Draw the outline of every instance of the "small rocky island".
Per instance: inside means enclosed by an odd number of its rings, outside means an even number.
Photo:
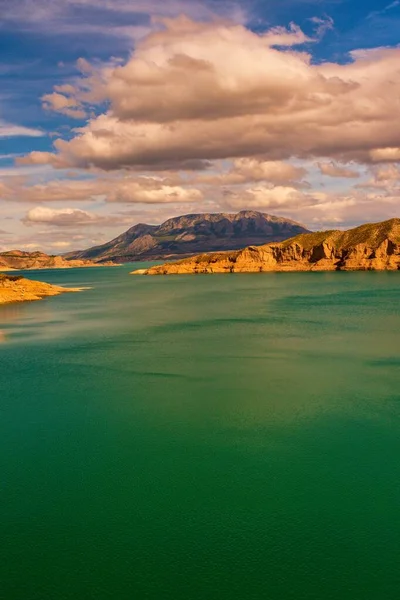
[[[63,293],[81,291],[83,288],[66,288],[49,284],[47,283],[29,280],[19,276],[8,275],[0,273],[0,305],[9,303],[40,300],[45,297],[59,295]]]
[[[259,246],[250,246],[241,250],[203,254],[181,260],[152,267],[148,269],[134,271],[133,274],[159,275],[164,274],[249,273],[283,271],[345,271],[368,270],[400,270],[400,219],[394,218],[380,223],[363,225],[346,231],[334,230],[301,234],[279,243],[271,243]]]

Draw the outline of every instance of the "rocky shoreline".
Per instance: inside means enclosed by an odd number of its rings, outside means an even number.
[[[9,275],[0,274],[0,305],[17,302],[34,301],[39,300],[46,297],[59,295],[63,293],[82,291],[85,288],[66,288],[59,286],[52,285],[47,283],[29,280],[22,277]]]
[[[260,246],[250,246],[242,250],[198,255],[178,261],[135,271],[131,274],[141,275],[229,273],[250,273],[288,271],[344,271],[367,270],[400,270],[400,219],[395,218],[381,223],[364,225],[347,231],[336,230],[303,234],[279,243],[272,243]]]

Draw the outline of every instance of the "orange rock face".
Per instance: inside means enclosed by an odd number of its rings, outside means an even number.
[[[81,291],[82,288],[67,288],[56,286],[41,282],[25,279],[21,277],[16,277],[0,274],[0,305],[14,302],[33,301],[49,296],[55,296],[67,292],[74,292]]]
[[[280,243],[273,243],[260,246],[251,246],[238,251],[197,255],[186,259],[153,267],[147,270],[133,273],[154,275],[162,274],[217,273],[246,273],[281,271],[388,270],[400,270],[400,219],[392,219],[381,223],[364,225],[347,231],[331,231],[302,234]]]

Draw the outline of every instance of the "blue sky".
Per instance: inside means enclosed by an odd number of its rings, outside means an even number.
[[[151,54],[148,41],[150,33],[164,28],[158,17],[176,18],[183,13],[197,24],[216,23],[262,36],[268,31],[283,37],[284,30],[298,31],[295,42],[272,45],[285,61],[291,53],[308,54],[310,67],[333,63],[328,75],[343,80],[350,89],[353,76],[360,87],[379,70],[371,64],[349,75],[344,67],[359,59],[350,54],[353,50],[385,48],[395,52],[400,41],[400,1],[364,0],[195,1],[87,0],[0,0],[0,220],[0,248],[25,247],[57,252],[105,241],[139,220],[157,222],[179,213],[254,208],[299,219],[314,228],[337,226],[342,227],[398,215],[397,153],[395,105],[387,106],[393,122],[381,123],[383,117],[365,119],[372,136],[380,137],[375,147],[360,141],[326,149],[323,138],[327,135],[325,126],[318,133],[323,142],[309,147],[295,139],[275,153],[259,140],[231,151],[222,147],[228,120],[243,118],[243,107],[229,108],[229,96],[222,99],[226,112],[211,117],[215,120],[215,142],[197,153],[181,151],[171,163],[159,157],[162,149],[154,148],[147,162],[131,157],[113,161],[98,156],[82,160],[81,136],[92,135],[105,115],[104,125],[115,135],[115,118],[124,136],[132,135],[132,149],[137,135],[145,136],[172,123],[179,135],[188,136],[190,122],[194,133],[203,117],[208,125],[211,116],[198,116],[195,103],[196,121],[162,115],[157,122],[163,100],[146,115],[145,95],[140,110],[131,106],[129,115],[122,113],[124,103],[138,93],[138,80],[124,79],[124,98],[106,92],[116,83],[111,70],[134,62],[141,51],[147,62]],[[396,54],[389,54],[382,63],[390,83]],[[345,132],[365,117],[352,116],[337,126]],[[177,101],[168,83],[164,104]],[[192,48],[188,36],[181,52],[189,57]],[[366,88],[364,99],[355,101],[369,105],[373,93]],[[229,75],[242,83],[247,75],[238,71]],[[61,96],[68,98],[70,108],[60,108]],[[209,29],[210,45],[216,42],[216,30]],[[395,80],[388,92],[395,95],[400,91]],[[109,191],[123,180],[123,189],[113,194]],[[245,35],[237,34],[236,44],[246,44]],[[287,84],[286,69],[282,69],[282,91]],[[197,74],[188,70],[189,88]],[[328,76],[324,67],[313,81]],[[74,86],[74,92],[65,92],[61,86]],[[282,164],[298,170],[296,175],[286,170]],[[382,77],[375,87],[382,94]],[[268,85],[264,89],[266,107],[268,103]],[[81,186],[89,181],[87,196]],[[264,71],[270,68],[266,54]],[[332,106],[337,111],[335,95]],[[204,97],[206,106],[212,101]]]

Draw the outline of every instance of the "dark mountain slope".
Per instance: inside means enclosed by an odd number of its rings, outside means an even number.
[[[124,262],[168,258],[221,250],[233,250],[248,245],[263,244],[274,241],[280,241],[301,233],[307,233],[307,229],[297,222],[254,211],[242,211],[236,214],[225,213],[207,214],[193,214],[172,218],[159,225],[137,224],[121,235],[105,244],[82,251],[68,253],[64,258],[71,259],[87,259],[99,262],[107,261]]]

